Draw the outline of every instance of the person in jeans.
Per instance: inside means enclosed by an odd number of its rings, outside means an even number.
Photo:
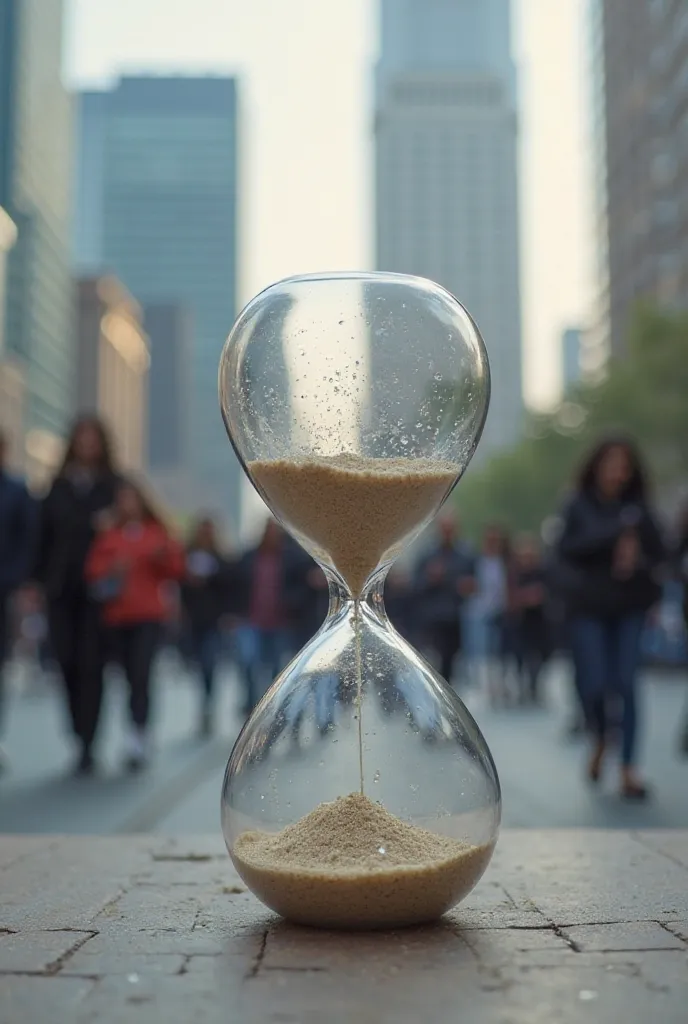
[[[481,549],[475,563],[475,592],[470,605],[476,648],[484,679],[484,688],[491,704],[496,707],[507,701],[506,674],[506,633],[509,590],[509,565],[506,537],[498,525],[488,525],[483,532]]]
[[[129,481],[123,481],[116,492],[115,523],[96,538],[87,560],[86,573],[94,598],[101,603],[103,620],[111,633],[114,652],[124,671],[129,686],[131,726],[126,751],[126,767],[132,771],[143,769],[148,761],[148,731],[150,711],[150,681],[153,662],[161,640],[162,626],[168,615],[168,605],[165,599],[165,585],[182,577],[184,569],[183,550],[173,539],[138,487]]]
[[[95,535],[109,524],[119,479],[114,467],[110,438],[104,424],[94,416],[83,416],[72,427],[63,461],[39,510],[38,541],[33,576],[42,589],[47,608],[50,645],[61,672],[72,730],[79,747],[76,774],[90,774],[94,769],[93,748],[101,709],[106,651],[98,604],[92,597],[84,577],[84,565]]]
[[[270,519],[266,524],[261,540],[256,548],[247,552],[240,561],[239,569],[242,585],[245,623],[238,633],[237,639],[244,671],[246,690],[244,713],[249,714],[282,667],[289,647],[289,631],[290,619],[287,586],[291,553],[291,542],[275,520]]]
[[[590,454],[582,467],[574,494],[564,512],[563,527],[558,545],[561,562],[568,568],[567,597],[571,641],[587,717],[594,731],[594,748],[588,764],[588,778],[595,783],[599,778],[607,746],[607,698],[614,693],[622,702],[622,733],[621,796],[631,799],[644,799],[648,792],[635,767],[638,711],[637,682],[641,648],[641,636],[646,613],[661,593],[655,575],[665,556],[664,545],[649,503],[644,469],[635,446],[626,439],[608,439],[599,444]]]
[[[540,703],[540,676],[550,649],[550,631],[547,613],[547,584],[546,573],[537,539],[528,533],[516,538],[512,557],[510,607],[514,631],[514,645],[519,674],[521,703]]]
[[[199,733],[206,738],[212,733],[215,679],[221,644],[221,620],[233,610],[237,595],[236,567],[221,555],[217,539],[215,525],[212,519],[206,517],[199,520],[192,529],[186,552],[185,571],[181,591],[184,616],[190,656],[199,668],[202,685],[202,702]]]
[[[9,608],[11,595],[27,578],[33,553],[35,522],[35,506],[23,481],[11,476],[5,469],[6,440],[0,432],[0,729],[2,725],[4,696],[3,691],[3,669],[9,650]],[[0,749],[0,773],[3,768],[4,759]]]
[[[421,629],[421,640],[434,651],[438,658],[440,674],[448,683],[452,683],[456,660],[462,649],[461,613],[464,600],[475,588],[475,563],[470,547],[459,539],[458,524],[453,516],[445,514],[438,523],[439,535],[438,542],[422,559],[415,572],[415,595],[422,620]]]

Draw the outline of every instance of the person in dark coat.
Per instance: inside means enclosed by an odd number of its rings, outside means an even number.
[[[39,510],[38,548],[34,576],[43,589],[48,612],[50,643],[61,672],[72,731],[78,745],[77,774],[88,774],[94,770],[93,747],[101,708],[105,657],[105,636],[98,603],[85,579],[84,570],[88,553],[96,534],[112,525],[114,500],[120,481],[114,469],[109,436],[104,424],[94,416],[83,416],[75,422],[69,435],[64,459]]]
[[[291,636],[291,612],[287,600],[289,593],[286,585],[289,577],[289,563],[293,555],[293,543],[275,520],[271,519],[266,523],[263,535],[257,547],[246,552],[239,562],[238,568],[242,597],[242,616],[245,622],[236,634],[246,691],[243,711],[248,715],[282,668],[290,646]]]
[[[221,621],[229,614],[238,610],[239,594],[238,572],[235,564],[223,556],[218,543],[215,525],[212,519],[203,516],[193,527],[186,550],[185,571],[181,590],[183,611],[191,659],[198,666],[202,684],[202,703],[200,721],[200,734],[204,737],[211,735],[213,724],[213,707],[216,673],[221,647]]]
[[[36,514],[36,508],[23,481],[12,476],[5,470],[5,457],[8,443],[0,432],[0,729],[2,725],[4,699],[3,684],[3,669],[9,650],[9,620],[10,600],[14,591],[27,579],[33,551]],[[0,759],[0,771],[3,766]]]
[[[682,606],[685,628],[688,633],[688,503],[682,508],[679,519],[677,542],[674,554],[674,560],[677,576],[683,587],[683,597]],[[681,753],[688,756],[688,709],[681,725],[679,743]]]
[[[461,613],[464,599],[472,593],[475,587],[475,561],[469,546],[459,539],[457,522],[452,516],[444,515],[439,522],[439,541],[425,556],[417,567],[415,575],[415,595],[421,620],[420,629],[424,642],[438,655],[440,674],[451,684],[456,658],[462,647]]]
[[[665,556],[664,544],[649,503],[644,470],[636,447],[626,439],[608,439],[597,446],[584,463],[575,492],[564,513],[562,532],[558,543],[559,555],[569,574],[566,588],[571,640],[582,693],[595,734],[595,745],[587,770],[592,782],[598,781],[607,744],[607,697],[615,692],[623,704],[622,735],[621,795],[630,799],[644,799],[648,789],[636,773],[637,701],[637,680],[641,650],[641,636],[646,614],[661,592],[655,575]]]
[[[550,628],[547,611],[548,588],[546,572],[537,539],[529,533],[516,538],[512,556],[510,588],[510,612],[513,621],[515,652],[518,665],[521,689],[520,696],[522,703],[538,704],[540,700],[540,676],[550,650]]]

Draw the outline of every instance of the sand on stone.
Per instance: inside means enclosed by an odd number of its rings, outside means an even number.
[[[368,577],[389,549],[401,541],[433,514],[461,472],[461,467],[453,462],[416,458],[371,458],[344,453],[337,456],[250,461],[248,468],[259,489],[263,491],[276,513],[312,542],[332,563],[347,583],[354,597],[358,597]]]
[[[322,803],[306,816],[276,834],[248,830],[238,836],[230,853],[235,865],[247,885],[271,908],[289,920],[317,927],[359,929],[398,927],[435,920],[458,902],[471,890],[483,873],[492,855],[493,845],[472,846],[405,822],[360,793],[353,793],[329,803]]]

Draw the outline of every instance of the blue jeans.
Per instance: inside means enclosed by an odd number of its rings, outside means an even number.
[[[571,622],[571,641],[581,694],[587,719],[600,741],[605,739],[607,729],[606,703],[610,694],[617,694],[622,700],[622,764],[629,767],[634,761],[637,727],[637,674],[640,662],[641,640],[644,618],[643,613],[633,613],[619,618],[597,618],[579,617]]]
[[[221,637],[218,629],[211,627],[204,630],[193,630],[190,638],[191,654],[199,669],[203,685],[204,694],[206,701],[210,701],[213,695],[216,669],[221,649]]]
[[[281,669],[289,647],[287,630],[281,629],[268,630],[250,626],[243,626],[236,632],[237,647],[244,674],[246,690],[245,711],[251,712]]]

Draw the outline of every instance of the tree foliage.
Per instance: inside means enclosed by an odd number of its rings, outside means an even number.
[[[530,414],[522,440],[477,469],[469,470],[455,494],[467,532],[478,532],[486,522],[497,521],[515,530],[535,530],[560,504],[584,452],[606,434],[621,432],[634,438],[642,449],[660,493],[669,494],[688,482],[688,314],[670,314],[649,307],[638,309],[630,332],[625,356],[610,361],[603,381],[576,385],[566,396],[558,408],[549,414]]]

